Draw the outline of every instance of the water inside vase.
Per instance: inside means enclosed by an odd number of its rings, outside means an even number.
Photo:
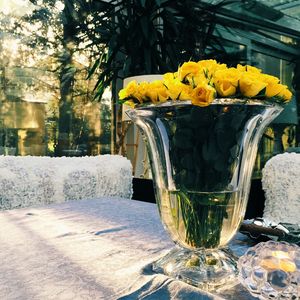
[[[187,248],[193,249],[198,248],[218,248],[226,245],[235,233],[242,219],[242,206],[239,200],[239,191],[233,191],[209,192],[173,191],[166,191],[163,196],[160,207],[161,217],[173,240],[177,243]]]

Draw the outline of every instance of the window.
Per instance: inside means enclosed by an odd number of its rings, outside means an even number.
[[[50,0],[26,1],[6,1],[0,5],[0,154],[21,155],[48,155],[55,156],[94,155],[102,153],[110,153],[111,143],[111,93],[107,89],[100,104],[94,101],[93,89],[95,84],[95,77],[88,78],[88,72],[94,61],[94,57],[103,51],[100,45],[96,45],[93,40],[96,34],[92,7],[82,1],[54,1]]]

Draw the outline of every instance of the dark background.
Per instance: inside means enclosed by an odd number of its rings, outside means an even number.
[[[265,199],[263,190],[262,189],[262,184],[260,179],[253,179],[251,183],[251,187],[250,192],[247,208],[245,216],[245,219],[251,219],[257,217],[262,217],[263,213]],[[132,199],[152,203],[156,203],[155,198],[153,186],[153,181],[149,179],[133,178],[133,195]]]

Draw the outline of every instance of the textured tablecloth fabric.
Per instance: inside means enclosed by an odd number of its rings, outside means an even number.
[[[235,300],[254,299],[239,285],[218,295],[209,294],[189,285],[161,274],[154,274],[151,269],[151,263],[172,248],[173,244],[164,230],[159,219],[158,212],[154,204],[119,198],[102,198],[91,200],[71,201],[58,204],[52,204],[40,207],[9,210],[0,212],[0,300],[7,300],[15,299],[26,300],[117,299],[127,300],[142,299],[162,300],[169,299],[230,299]],[[242,237],[234,242],[232,246],[241,255],[246,249]]]

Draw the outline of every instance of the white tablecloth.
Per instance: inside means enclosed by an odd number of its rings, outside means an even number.
[[[248,293],[239,285],[232,290],[224,293],[220,296],[207,294],[194,287],[160,274],[154,274],[151,270],[151,263],[174,246],[160,223],[156,205],[137,201],[115,198],[105,198],[95,200],[73,201],[34,208],[20,209],[0,212],[0,300],[18,299],[22,300],[101,299],[150,299],[154,300],[161,299],[252,299]]]

